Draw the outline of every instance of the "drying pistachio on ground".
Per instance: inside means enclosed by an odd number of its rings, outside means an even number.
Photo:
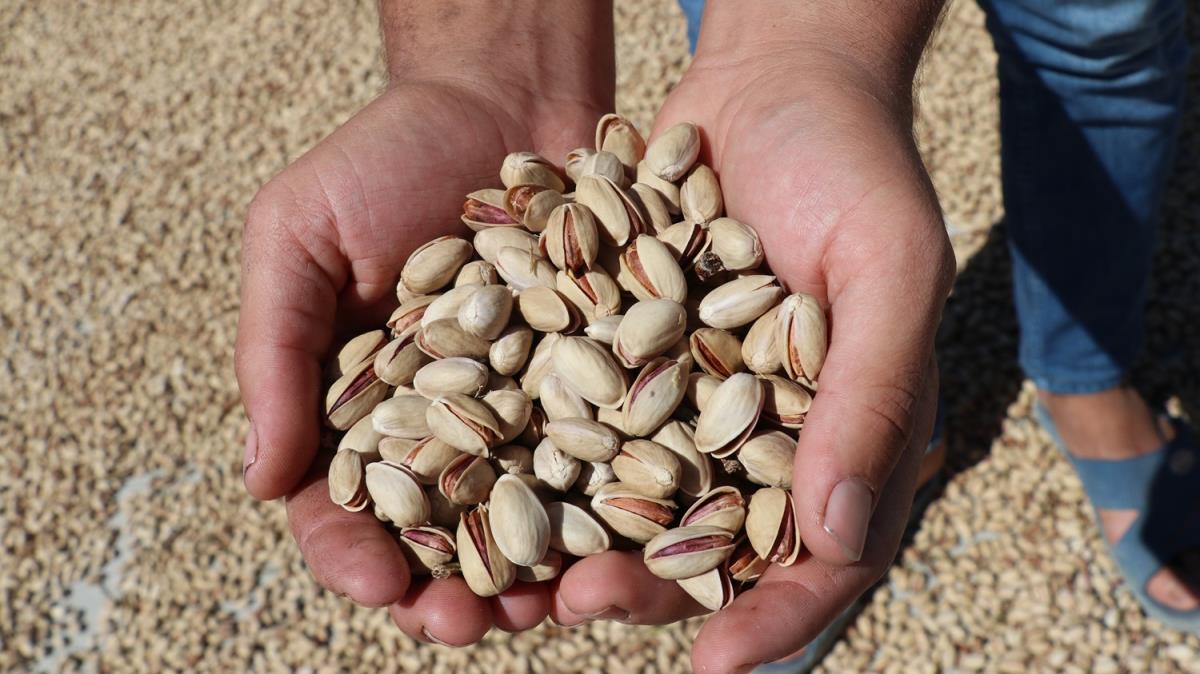
[[[713,612],[721,610],[730,604],[734,597],[733,585],[728,572],[722,565],[700,575],[689,578],[680,579],[676,581],[679,586],[702,606],[708,610]]]
[[[693,165],[700,153],[700,140],[699,131],[693,123],[681,122],[669,128],[648,144],[643,160],[651,173],[664,180],[672,182],[679,180]]]
[[[590,209],[578,203],[567,203],[558,207],[550,214],[547,227],[540,241],[541,248],[558,269],[580,274],[591,268],[599,251],[599,237],[595,219]]]
[[[695,439],[697,448],[703,453],[711,454],[716,458],[724,458],[736,452],[753,431],[761,413],[764,395],[760,380],[747,373],[736,373],[721,383],[708,399],[697,423]]]
[[[401,272],[400,285],[409,292],[415,294],[429,294],[447,285],[454,279],[462,265],[468,261],[474,250],[470,243],[456,236],[443,236],[423,245],[410,255]]]
[[[613,482],[601,486],[592,497],[591,507],[596,516],[609,526],[617,533],[638,543],[644,543],[667,530],[674,519],[676,506],[671,499],[650,497],[619,482]]]
[[[613,409],[619,408],[625,398],[627,387],[627,379],[623,369],[618,366],[610,351],[601,344],[585,337],[565,337],[558,340],[553,346],[552,359],[554,371],[564,383],[582,397],[598,407]]]
[[[515,566],[502,554],[493,537],[488,511],[483,508],[476,508],[463,513],[460,518],[456,536],[456,544],[463,577],[472,591],[478,596],[487,597],[498,595],[512,585],[516,576]]]
[[[660,426],[674,413],[685,396],[687,384],[688,366],[679,360],[663,357],[652,360],[643,367],[630,387],[623,407],[622,427],[625,432],[634,436],[646,436]]]
[[[803,427],[804,421],[812,402],[812,394],[802,386],[790,380],[774,375],[765,375],[760,377],[764,388],[764,402],[762,419],[789,429],[799,429]]]
[[[776,338],[784,369],[790,378],[815,381],[824,363],[828,345],[827,328],[824,312],[814,296],[796,293],[784,299],[780,306],[777,320],[778,330]]]
[[[648,570],[658,577],[669,580],[693,577],[704,573],[722,564],[733,551],[733,535],[723,529],[711,526],[693,526],[671,529],[656,536],[645,545],[644,562]]]
[[[506,247],[510,247],[530,251],[537,250],[539,237],[521,228],[515,227],[502,227],[482,230],[476,233],[473,239],[473,244],[477,253],[482,259],[495,267],[498,261],[500,250]]]
[[[595,147],[597,151],[611,153],[616,156],[628,172],[632,173],[635,167],[645,154],[646,150],[646,144],[641,134],[629,120],[614,113],[604,115],[598,122],[595,135]]]
[[[770,563],[777,563],[783,566],[790,566],[795,562],[802,548],[798,527],[794,512],[791,494],[783,489],[771,488],[758,489],[751,498],[745,526],[748,538],[758,556]]]
[[[535,184],[544,186],[560,192],[565,192],[565,185],[555,169],[549,161],[533,152],[514,152],[505,157],[500,170],[500,180],[507,189],[517,185]]]
[[[418,526],[430,519],[430,505],[420,484],[410,470],[403,466],[384,461],[367,464],[365,475],[366,486],[372,500],[380,512],[393,524],[401,527]]]
[[[678,488],[682,470],[679,460],[674,453],[652,441],[641,439],[636,439],[624,443],[618,453],[612,460],[612,467],[618,479],[630,488],[655,498],[666,498],[671,496]]]
[[[430,362],[417,371],[412,381],[413,388],[421,395],[429,399],[452,393],[460,393],[473,396],[485,388],[488,382],[488,367],[477,361],[463,357],[452,357]]]
[[[423,327],[416,335],[415,340],[419,349],[434,359],[458,357],[481,359],[487,358],[490,346],[488,342],[465,331],[460,327],[456,318],[446,318],[434,321]]]
[[[458,308],[456,315],[459,326],[470,335],[486,340],[495,340],[508,324],[513,304],[512,292],[508,289],[498,285],[485,285],[478,288],[476,292],[467,297]]]
[[[745,337],[742,344],[742,357],[747,369],[758,374],[772,374],[780,370],[782,366],[777,339],[778,328],[777,326],[779,307],[775,306],[755,320]]]
[[[560,271],[556,276],[556,289],[572,303],[589,324],[599,320],[619,313],[621,308],[621,290],[615,280],[606,272],[600,269],[595,269],[579,274]]]
[[[560,450],[582,461],[591,462],[607,462],[612,460],[620,450],[621,441],[616,432],[606,424],[584,417],[552,419],[544,427],[545,434]]]
[[[533,566],[540,562],[548,549],[550,537],[549,519],[539,499],[529,487],[515,475],[505,475],[497,479],[492,489],[489,505],[490,523],[493,537],[502,554],[513,563],[522,566]]]
[[[542,378],[539,390],[539,400],[548,420],[552,421],[560,419],[578,418],[591,419],[594,415],[592,406],[585,400],[571,389],[565,386],[560,378],[554,374],[549,374]]]
[[[774,276],[764,275],[749,275],[730,281],[716,288],[706,296],[699,306],[699,318],[707,325],[718,328],[731,329],[743,326],[753,321],[778,303],[784,292],[777,283]]]
[[[717,177],[711,168],[703,164],[697,164],[688,173],[680,189],[681,208],[686,221],[705,224],[720,216],[723,211],[723,200]]]
[[[645,300],[661,298],[683,303],[686,299],[688,291],[687,284],[682,271],[669,249],[662,242],[650,235],[639,235],[620,256],[620,273],[616,281],[639,300]]]
[[[780,431],[764,431],[751,436],[739,450],[738,459],[745,470],[747,479],[759,485],[789,489],[792,485],[793,466],[797,440]]]
[[[419,440],[411,440],[399,438],[385,438],[380,444],[380,454],[384,460],[407,467],[422,484],[428,485],[437,484],[439,477],[449,464],[462,455],[461,451],[432,436]]]
[[[533,453],[533,460],[534,476],[548,487],[556,491],[565,492],[575,483],[581,471],[580,461],[557,447],[553,440],[547,437],[538,444]]]
[[[455,537],[447,530],[439,527],[427,526],[402,528],[397,538],[408,562],[410,571],[417,575],[428,575],[452,562],[456,553]]]
[[[365,480],[366,463],[360,453],[351,449],[341,449],[335,455],[329,467],[328,486],[331,501],[351,512],[362,511],[370,502]]]
[[[665,352],[683,336],[686,326],[686,311],[682,305],[669,299],[648,299],[637,302],[628,309],[613,338],[612,351],[620,363],[626,367],[640,367],[655,357]]]
[[[574,490],[579,492],[586,496],[594,496],[602,486],[616,482],[616,476],[609,463],[601,462],[581,462],[581,469],[580,474],[573,486]]]
[[[611,545],[610,535],[594,518],[581,508],[572,504],[563,502],[552,502],[544,506],[549,519],[551,532],[550,547],[560,552],[582,557],[598,554],[609,549]]]
[[[534,330],[547,333],[551,332],[570,333],[575,331],[583,321],[574,305],[554,289],[545,287],[531,287],[522,291],[517,298],[518,309],[525,322]]]
[[[535,565],[527,567],[521,566],[516,566],[516,576],[518,580],[529,583],[547,581],[557,577],[561,571],[562,561],[562,553],[552,549],[548,549],[540,562]]]
[[[526,184],[513,186],[506,190],[503,199],[504,208],[508,215],[531,231],[540,232],[546,228],[549,217],[553,210],[566,202],[561,192],[541,185]]]
[[[370,414],[372,410],[388,393],[388,384],[377,377],[372,363],[370,359],[357,363],[331,385],[326,396],[325,407],[327,422],[334,428],[340,430],[348,429],[362,418]]]
[[[488,353],[488,361],[492,369],[499,375],[508,376],[516,374],[524,366],[528,359],[533,339],[533,332],[528,326],[511,325],[502,331],[498,337],[491,343]]]
[[[460,270],[454,281],[454,287],[461,287],[471,285],[480,285],[485,286],[498,283],[499,278],[493,264],[483,260],[474,260],[464,265]]]

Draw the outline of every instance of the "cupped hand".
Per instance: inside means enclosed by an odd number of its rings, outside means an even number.
[[[912,139],[907,92],[892,92],[849,59],[796,57],[783,51],[750,64],[699,56],[655,120],[655,134],[682,120],[699,125],[707,153],[700,159],[715,168],[723,189],[727,214],[758,229],[770,266],[789,290],[814,294],[828,310],[831,343],[817,395],[799,438],[792,491],[807,553],[791,568],[772,567],[755,586],[706,622],[693,647],[693,663],[697,672],[731,672],[788,656],[804,646],[887,569],[899,544],[914,491],[920,457],[931,432],[936,399],[936,372],[932,354],[933,335],[954,275],[953,258],[934,194]],[[596,616],[642,623],[667,623],[701,611],[673,582],[656,579],[644,570],[639,554],[611,553],[577,562],[558,583],[551,616],[569,625]]]
[[[506,630],[525,630],[546,617],[550,600],[545,587],[520,584],[493,600],[474,597],[460,577],[431,581],[411,578],[399,546],[370,512],[348,513],[329,501],[325,475],[327,464],[315,460],[319,438],[322,364],[338,339],[382,324],[396,303],[395,287],[398,271],[412,249],[441,234],[465,233],[456,216],[468,191],[496,185],[499,166],[507,152],[530,149],[560,159],[570,148],[590,143],[595,122],[606,106],[560,96],[540,107],[528,91],[490,91],[474,83],[471,90],[452,80],[395,85],[262,188],[250,207],[244,231],[242,297],[236,352],[237,377],[250,423],[243,474],[246,488],[260,500],[286,496],[290,526],[311,571],[324,586],[365,606],[389,606],[396,623],[413,638],[459,645],[475,642],[494,625]]]

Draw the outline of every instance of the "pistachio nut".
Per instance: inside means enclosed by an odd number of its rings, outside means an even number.
[[[496,339],[508,324],[513,304],[512,292],[508,288],[498,285],[486,285],[480,287],[460,304],[455,316],[461,329],[470,334],[481,339],[490,341]]]
[[[478,456],[487,456],[489,447],[499,444],[502,434],[499,424],[490,408],[484,402],[464,394],[454,393],[440,396],[431,403],[426,412],[426,419],[429,431],[443,441],[464,452]]]
[[[572,150],[567,153],[565,160],[565,172],[570,179],[577,182],[582,173],[584,162],[592,155],[597,152],[591,148],[581,147]]]
[[[545,186],[561,193],[565,191],[565,185],[553,165],[547,160],[534,152],[514,152],[506,156],[501,166],[500,177],[502,184],[507,188],[519,185],[532,184]]]
[[[432,436],[415,441],[399,438],[385,438],[381,443],[381,455],[384,460],[407,467],[420,483],[427,485],[437,484],[439,477],[449,464],[463,454],[453,447]]]
[[[397,386],[410,384],[417,371],[432,360],[418,348],[415,342],[415,333],[411,333],[406,336],[392,340],[375,355],[373,366],[378,378],[390,385]]]
[[[782,366],[777,340],[777,321],[779,306],[772,308],[755,320],[745,337],[742,344],[742,358],[749,370],[762,375],[771,374],[780,370]]]
[[[365,478],[367,490],[378,509],[389,521],[399,527],[418,526],[429,520],[430,512],[430,505],[417,479],[406,467],[384,461],[367,464]]]
[[[393,312],[386,323],[394,338],[400,338],[417,332],[421,326],[421,320],[427,308],[438,297],[435,295],[418,295],[400,304]]]
[[[674,520],[676,504],[670,499],[649,497],[619,482],[611,482],[600,487],[592,498],[591,507],[596,516],[617,533],[638,543],[645,543],[665,531]]]
[[[629,189],[628,194],[640,208],[641,212],[645,215],[645,221],[648,226],[647,231],[659,235],[672,225],[672,216],[668,204],[661,194],[651,186],[641,183],[634,183]]]
[[[689,338],[690,350],[698,366],[709,374],[724,379],[744,369],[744,363],[741,354],[742,343],[735,335],[725,330],[714,328],[702,328],[693,332]]]
[[[757,490],[751,497],[745,525],[748,539],[759,557],[770,563],[777,563],[783,566],[789,566],[795,563],[802,548],[802,543],[799,534],[799,527],[790,493],[780,488],[769,487]]]
[[[585,337],[563,337],[554,343],[551,356],[554,371],[568,387],[593,404],[603,408],[616,409],[620,407],[625,398],[628,382],[624,371],[613,358],[610,351],[601,344]]]
[[[665,244],[652,236],[640,235],[625,250],[619,257],[620,269],[617,282],[640,300],[661,298],[671,300],[681,304],[686,300],[688,289],[682,270]]]
[[[373,358],[377,353],[388,341],[386,335],[383,330],[373,330],[357,336],[348,341],[337,353],[335,376],[340,376],[362,362]]]
[[[385,436],[419,440],[429,436],[430,431],[426,421],[426,412],[431,403],[416,393],[393,397],[378,404],[371,413],[372,424],[375,431]]]
[[[536,248],[530,250],[511,247],[500,248],[495,264],[498,273],[514,290],[521,291],[531,287],[540,286],[551,288],[555,286],[555,269],[551,262],[536,253]]]
[[[764,257],[763,247],[755,230],[741,222],[729,217],[720,217],[709,223],[708,228],[711,243],[710,250],[719,258],[722,270],[735,271],[744,271],[753,269],[762,264]]]
[[[517,476],[505,474],[495,481],[488,506],[492,536],[503,555],[515,564],[528,567],[536,565],[541,561],[549,547],[550,531],[549,519],[539,499],[529,487]]]
[[[459,505],[471,505],[480,503],[487,499],[497,478],[494,470],[485,457],[461,454],[447,464],[438,477],[438,489],[451,503]]]
[[[540,240],[540,248],[558,269],[578,274],[590,269],[598,254],[600,245],[596,221],[590,209],[578,203],[567,203],[557,207],[550,213],[547,226]]]
[[[581,471],[580,461],[557,447],[553,440],[547,437],[538,444],[533,453],[533,460],[534,474],[540,481],[553,490],[564,492],[572,486],[578,477]]]
[[[505,376],[515,375],[525,364],[528,359],[533,339],[533,331],[527,326],[511,325],[502,331],[489,347],[488,360],[491,367],[496,373]]]
[[[631,385],[623,407],[622,426],[626,433],[640,437],[647,436],[664,423],[675,411],[683,399],[686,392],[688,372],[687,366],[679,361],[668,358],[656,358],[645,365]]]
[[[519,581],[530,583],[541,582],[551,580],[560,573],[562,565],[562,554],[555,550],[549,548],[541,561],[537,564],[529,567],[516,566],[516,576]]]
[[[605,178],[612,181],[618,187],[624,189],[629,187],[629,180],[624,166],[619,158],[611,152],[601,151],[592,154],[583,160],[579,168],[581,178],[585,176],[596,176]]]
[[[582,321],[578,309],[562,295],[552,288],[542,287],[532,287],[521,291],[517,298],[518,310],[525,322],[534,330],[546,333],[556,332],[569,333],[577,330]]]
[[[689,578],[677,579],[676,583],[690,596],[706,609],[711,612],[719,611],[729,605],[733,600],[735,595],[730,575],[724,566],[719,566],[702,574]]]
[[[812,394],[802,386],[790,380],[774,375],[762,375],[761,379],[764,387],[764,403],[762,415],[763,419],[788,429],[799,429],[803,427],[804,421],[812,402]]]
[[[725,564],[731,579],[743,583],[756,581],[765,571],[770,564],[758,556],[748,539],[742,536],[735,543],[735,549]]]
[[[681,471],[679,482],[679,490],[690,497],[698,497],[706,493],[712,488],[713,482],[712,466],[709,458],[697,450],[694,440],[694,432],[691,427],[681,421],[671,420],[659,428],[649,439],[673,452],[679,460]]]
[[[488,285],[497,284],[499,279],[498,275],[493,264],[483,260],[473,260],[465,264],[460,270],[454,281],[454,287],[461,287],[471,285]]]
[[[575,198],[576,202],[590,209],[599,225],[598,234],[604,243],[611,246],[624,246],[633,237],[645,231],[645,216],[639,209],[639,205],[631,198],[613,181],[599,175],[581,175],[576,185]]]
[[[452,357],[430,362],[417,371],[412,381],[413,388],[422,396],[431,399],[450,393],[461,393],[474,396],[484,389],[488,382],[488,367],[477,361],[463,357]]]
[[[695,577],[721,565],[733,551],[733,535],[721,528],[701,525],[671,529],[657,535],[645,545],[644,562],[648,570],[658,577],[669,580]]]
[[[502,473],[511,474],[533,474],[533,457],[532,450],[521,445],[509,444],[491,449],[491,455],[497,467]]]
[[[703,453],[711,454],[716,458],[725,458],[737,451],[753,431],[761,413],[764,399],[764,393],[760,380],[748,373],[737,373],[722,382],[710,396],[698,420],[695,437],[697,449]]]
[[[698,314],[701,321],[712,327],[727,329],[740,327],[753,321],[779,302],[783,295],[783,291],[777,283],[775,277],[770,275],[751,275],[741,277],[723,284],[710,292],[699,305]]]
[[[447,497],[441,493],[435,484],[424,488],[424,493],[430,505],[430,514],[429,519],[431,525],[450,528],[456,527],[462,513],[466,510],[467,506],[451,503]]]
[[[742,529],[746,516],[746,503],[740,491],[733,486],[721,486],[713,489],[701,497],[685,512],[680,521],[680,526],[706,525],[719,527],[735,535]]]
[[[329,425],[338,430],[346,430],[353,426],[356,422],[370,414],[376,405],[385,398],[388,392],[388,384],[377,377],[372,361],[368,358],[349,369],[330,386],[325,401],[326,417]]]
[[[776,339],[784,369],[790,379],[816,381],[824,362],[828,346],[828,338],[825,314],[815,297],[802,293],[794,293],[783,300],[778,314]]]
[[[416,575],[430,575],[437,569],[441,569],[452,562],[456,553],[455,537],[447,530],[440,527],[429,526],[405,527],[399,532],[397,539],[408,562],[410,571]]]
[[[415,294],[428,294],[445,286],[453,280],[461,268],[470,258],[473,252],[473,247],[468,241],[456,236],[441,236],[416,249],[409,257],[401,271],[400,285],[409,292]]]
[[[328,488],[331,501],[351,512],[359,512],[371,503],[365,481],[365,472],[367,464],[362,454],[352,449],[339,449],[329,466],[328,477]]]
[[[658,234],[657,238],[666,246],[681,268],[687,268],[693,265],[700,255],[708,249],[710,242],[708,230],[702,225],[686,221],[673,224]]]
[[[601,487],[617,480],[610,464],[602,462],[582,462],[580,474],[572,487],[586,496],[594,496]]]
[[[686,122],[681,122],[667,129],[650,142],[645,150],[644,161],[648,170],[661,179],[671,182],[679,180],[695,163],[700,151],[700,137],[698,128],[693,124]]]
[[[706,407],[708,399],[721,384],[723,380],[718,377],[702,372],[690,374],[687,384],[686,397],[690,406],[698,413],[702,413]]]
[[[542,378],[553,371],[553,347],[564,338],[556,333],[550,333],[541,338],[534,350],[523,375],[520,381],[522,390],[534,400],[538,399],[540,392],[540,386]]]
[[[703,164],[696,164],[688,173],[680,188],[681,209],[685,218],[689,221],[699,223],[709,223],[723,213],[723,198],[717,177],[711,168]]]
[[[594,417],[594,411],[590,404],[571,389],[565,386],[560,378],[552,373],[544,377],[539,388],[539,399],[548,420],[552,422],[557,419],[578,418],[590,419]]]
[[[618,409],[596,408],[596,421],[606,425],[615,431],[619,437],[625,437],[631,435],[624,430],[623,421],[623,409]]]
[[[463,513],[460,517],[456,535],[456,545],[463,577],[469,587],[479,597],[489,597],[497,595],[510,587],[515,580],[516,572],[515,566],[502,554],[492,535],[489,513],[486,508],[476,508]]]
[[[623,314],[618,314],[595,319],[584,329],[586,335],[598,342],[611,345],[615,336],[616,330],[623,318]]]
[[[519,220],[507,213],[504,207],[505,190],[489,188],[476,191],[467,195],[460,218],[463,223],[474,232],[490,227],[512,227],[521,225]]]
[[[794,438],[780,431],[764,431],[752,435],[743,445],[738,453],[738,459],[745,471],[747,479],[759,485],[788,489],[792,487],[793,466],[797,443]]]
[[[509,188],[504,194],[503,205],[507,214],[533,232],[540,232],[546,229],[548,218],[553,210],[566,202],[561,192],[541,185],[517,185]]]
[[[384,436],[380,434],[380,440],[376,447],[379,459],[401,464],[404,464],[403,457],[420,441],[413,439]],[[372,418],[368,417],[363,420],[370,423]],[[375,432],[372,426],[372,432]]]
[[[563,452],[582,461],[591,462],[607,462],[612,460],[620,450],[621,440],[614,430],[605,424],[588,418],[578,417],[574,418],[562,418],[549,421],[545,424],[544,431],[548,439]]]
[[[337,446],[337,450],[352,449],[360,454],[373,457],[378,454],[378,446],[383,436],[374,430],[370,416],[362,418],[349,429],[340,440]]]
[[[597,124],[595,138],[595,146],[597,150],[615,155],[628,172],[632,173],[639,161],[641,161],[646,151],[646,144],[644,139],[632,122],[623,116],[614,113],[610,113],[603,116]]]
[[[477,232],[473,238],[473,245],[478,255],[485,261],[495,266],[498,262],[500,249],[510,247],[529,251],[536,250],[538,245],[538,237],[522,228],[516,227],[489,228]]]
[[[456,318],[444,318],[432,322],[424,327],[416,334],[415,341],[420,350],[434,359],[461,357],[480,359],[487,358],[490,346],[488,342],[465,331],[460,327]]]
[[[641,439],[626,441],[611,462],[612,468],[618,479],[628,487],[641,493],[656,498],[669,498],[678,488],[682,472],[682,467],[678,458],[673,452],[652,441]]]
[[[484,286],[470,285],[451,289],[438,295],[427,307],[421,318],[421,326],[425,327],[437,320],[448,318],[456,318],[460,307]]]
[[[607,273],[600,269],[594,269],[578,275],[562,271],[556,275],[556,289],[575,306],[589,324],[606,317],[617,314],[621,308],[621,291],[615,280]]]
[[[550,548],[566,554],[582,557],[599,554],[609,549],[611,545],[611,539],[607,531],[593,517],[580,507],[567,502],[551,502],[545,506],[551,528]]]
[[[493,414],[499,427],[500,436],[495,444],[505,444],[513,441],[519,436],[528,424],[532,411],[532,402],[528,395],[519,389],[494,389],[485,394],[482,401]]]
[[[681,214],[679,187],[672,181],[665,180],[654,174],[643,159],[636,167],[636,184],[642,184],[649,187],[659,194],[671,214]]]
[[[614,336],[611,349],[618,362],[627,367],[639,367],[671,348],[683,335],[686,328],[686,310],[680,303],[669,299],[647,299],[635,303],[627,311]]]

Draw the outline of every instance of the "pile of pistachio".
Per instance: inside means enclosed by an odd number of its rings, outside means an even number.
[[[442,236],[413,251],[399,275],[399,305],[384,328],[355,337],[338,354],[324,406],[329,426],[346,431],[329,469],[331,500],[352,512],[372,506],[376,517],[393,527],[414,571],[440,577],[459,572],[477,595],[494,596],[519,581],[551,580],[573,559],[616,549],[642,548],[650,572],[676,581],[702,605],[716,611],[732,600],[736,586],[755,581],[771,563],[791,565],[802,550],[790,493],[795,448],[827,349],[826,317],[815,298],[787,292],[763,266],[763,249],[755,230],[723,214],[723,196],[713,170],[697,161],[701,140],[694,124],[676,124],[648,146],[631,122],[610,113],[598,123],[595,146],[569,152],[563,172],[535,153],[509,154],[500,169],[501,188],[467,194],[461,218],[474,237]]]

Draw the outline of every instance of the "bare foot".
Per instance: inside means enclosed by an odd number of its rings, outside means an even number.
[[[1174,433],[1169,424],[1160,423],[1142,397],[1131,387],[1120,387],[1094,394],[1078,395],[1062,395],[1040,392],[1039,397],[1053,419],[1060,436],[1071,453],[1082,458],[1116,460],[1131,458],[1154,451],[1170,440]],[[1146,591],[1154,599],[1171,608],[1188,611],[1200,608],[1200,551],[1192,551],[1182,555],[1157,573],[1147,582]],[[1099,511],[1103,534],[1111,544],[1121,538],[1137,517],[1139,511],[1128,509],[1108,509]]]

